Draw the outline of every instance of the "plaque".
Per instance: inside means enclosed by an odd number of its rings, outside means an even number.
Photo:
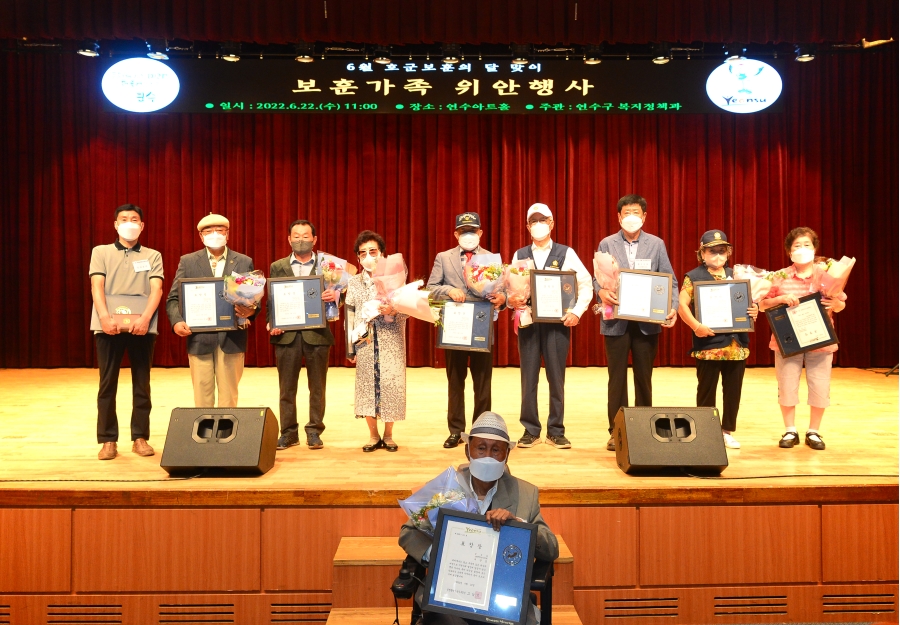
[[[116,323],[120,333],[130,332],[131,328],[145,311],[149,297],[144,295],[105,295],[108,312]],[[92,307],[92,314],[90,326],[90,331],[102,332],[102,326],[96,308]],[[148,326],[147,334],[157,334],[158,308],[152,317]]]
[[[534,322],[555,323],[562,323],[565,316],[573,310],[577,301],[578,289],[575,271],[540,270],[532,269],[530,274],[531,282],[531,296],[532,316]]]
[[[837,337],[827,311],[821,304],[821,294],[815,293],[800,298],[798,306],[788,307],[784,304],[765,310],[766,316],[782,357],[789,357],[838,343]]]
[[[493,304],[485,300],[468,299],[458,303],[451,300],[444,302],[441,309],[441,321],[438,327],[436,347],[443,349],[451,349],[490,353],[492,349],[493,319]]]
[[[290,331],[316,329],[326,327],[325,303],[322,299],[324,284],[323,275],[310,275],[308,276],[297,276],[269,278],[267,283],[269,291],[268,321],[270,328]]]
[[[435,529],[422,609],[461,617],[467,619],[503,625],[525,625],[527,612],[531,610],[530,585],[537,531],[536,525],[509,520],[497,532],[481,515],[440,508]]]
[[[695,311],[697,320],[715,332],[755,332],[754,320],[747,313],[748,308],[752,305],[749,280],[723,280],[721,281],[700,281],[693,283]]]
[[[613,317],[617,319],[623,319],[661,324],[666,323],[666,318],[671,309],[671,293],[673,276],[671,274],[641,270],[628,270],[622,269],[619,274],[619,282],[617,292],[618,305],[613,307]]]

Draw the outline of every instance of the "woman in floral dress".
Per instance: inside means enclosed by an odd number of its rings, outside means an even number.
[[[697,406],[715,407],[716,392],[720,375],[722,379],[723,395],[722,426],[723,438],[727,447],[734,449],[740,448],[740,443],[733,437],[740,403],[746,359],[749,355],[749,339],[746,332],[730,333],[715,333],[697,320],[694,314],[695,299],[693,283],[701,281],[725,280],[733,278],[733,269],[726,264],[733,250],[724,232],[712,229],[703,234],[697,256],[700,266],[686,274],[679,296],[679,316],[693,331],[691,355],[696,359],[698,385],[697,392]],[[759,306],[752,302],[748,309],[748,315],[756,320]]]
[[[350,360],[356,364],[355,399],[356,418],[366,418],[370,435],[368,443],[362,447],[364,452],[371,452],[383,448],[390,452],[398,451],[398,447],[391,436],[394,422],[404,420],[406,407],[406,349],[405,332],[407,315],[396,313],[390,304],[380,303],[378,307],[378,316],[370,323],[368,335],[357,347],[355,359]],[[371,275],[375,268],[378,258],[385,255],[385,240],[375,232],[365,230],[358,235],[355,247],[362,271],[350,278],[345,302],[356,310],[358,315],[366,302],[378,299],[376,285]],[[378,419],[384,423],[384,434],[382,438],[378,431]]]

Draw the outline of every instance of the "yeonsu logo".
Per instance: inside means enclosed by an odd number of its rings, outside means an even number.
[[[710,73],[706,86],[708,96],[715,105],[724,110],[735,113],[752,113],[765,109],[776,101],[781,94],[783,85],[781,77],[773,67],[764,62],[752,59],[742,59],[737,61],[723,63]]]

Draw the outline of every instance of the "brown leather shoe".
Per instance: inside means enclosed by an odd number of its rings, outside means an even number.
[[[140,456],[153,456],[155,453],[153,448],[149,445],[145,439],[139,438],[134,441],[132,451]]]
[[[102,446],[100,451],[98,454],[98,460],[109,460],[114,459],[117,455],[117,442],[105,442]]]

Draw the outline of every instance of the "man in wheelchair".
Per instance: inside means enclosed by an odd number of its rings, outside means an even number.
[[[538,488],[511,475],[508,465],[509,454],[516,444],[509,436],[507,427],[502,417],[494,412],[483,412],[473,424],[468,433],[461,433],[468,462],[458,466],[458,480],[465,491],[478,500],[479,511],[497,532],[506,521],[513,520],[537,525],[538,529],[535,548],[536,572],[542,571],[548,586],[553,567],[547,566],[539,567],[538,562],[551,563],[558,557],[559,549],[556,537],[541,516]],[[427,567],[431,555],[432,539],[408,521],[400,529],[399,544],[409,555],[407,565]],[[424,625],[465,625],[465,619],[433,612],[424,612]],[[527,625],[535,625],[540,622],[540,612],[534,606],[527,614]],[[415,592],[415,606],[421,605],[425,590],[421,584]],[[412,573],[420,580],[424,580],[424,572],[420,569],[419,574]],[[395,595],[397,583],[405,576],[401,570],[401,577],[395,583]],[[414,605],[414,616],[418,611]]]

